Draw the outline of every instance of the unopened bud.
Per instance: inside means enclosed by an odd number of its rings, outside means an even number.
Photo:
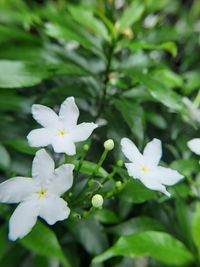
[[[104,142],[104,148],[109,151],[113,149],[114,147],[114,141],[112,139],[108,139],[108,140]]]
[[[95,194],[92,198],[92,206],[96,208],[98,208],[102,207],[103,203],[103,197],[99,194]]]
[[[120,181],[116,181],[116,183],[115,184],[116,188],[120,189],[122,186],[122,182]]]
[[[85,150],[83,151],[88,151],[89,149],[89,145],[88,144],[84,144],[83,149]]]
[[[94,179],[92,179],[88,181],[88,185],[89,187],[93,186],[94,182]]]
[[[122,167],[123,165],[123,161],[122,160],[118,160],[116,163],[116,164],[118,167]]]

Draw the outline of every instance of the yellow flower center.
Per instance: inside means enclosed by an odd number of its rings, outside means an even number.
[[[43,198],[47,195],[46,194],[47,190],[42,188],[41,189],[41,190],[37,192],[38,199]]]
[[[147,173],[149,170],[147,166],[146,165],[142,165],[141,167],[141,171],[144,173]]]
[[[58,135],[61,137],[64,137],[66,133],[63,129],[58,131]]]

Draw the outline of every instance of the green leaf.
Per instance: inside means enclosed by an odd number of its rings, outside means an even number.
[[[11,161],[10,156],[8,152],[4,146],[0,144],[0,169],[7,170],[10,166]]]
[[[28,112],[30,109],[30,107],[33,103],[33,98],[30,97],[29,99],[18,95],[14,90],[9,90],[9,92],[6,88],[4,92],[3,88],[1,91],[0,104],[0,112],[1,110],[10,111],[16,111]]]
[[[182,199],[177,199],[176,202],[176,215],[178,223],[178,227],[184,242],[192,249],[193,248],[192,239],[191,221],[191,212],[189,208],[186,204]]]
[[[39,84],[45,79],[50,78],[55,76],[72,75],[79,75],[81,76],[88,75],[88,71],[83,70],[83,69],[76,65],[71,63],[59,64],[41,64],[27,63],[22,61],[0,60],[0,88],[13,88],[33,86]]]
[[[34,67],[30,64],[18,61],[1,60],[0,63],[0,88],[14,88],[28,86],[32,86],[40,83],[47,75],[47,71],[46,73],[45,69],[40,66]]]
[[[165,84],[158,80],[153,77],[152,77],[151,73],[147,73],[147,74],[140,72],[130,68],[126,68],[128,69],[123,69],[123,71],[128,73],[129,74],[141,84],[148,89],[153,98],[160,102],[167,107],[174,111],[181,112],[179,113],[186,114],[185,106],[184,105],[182,99],[182,97],[175,92],[175,91],[170,88],[167,88]]]
[[[97,167],[97,164],[89,161],[84,160],[86,161],[83,161],[80,169],[80,172],[86,174],[90,175],[93,174]],[[108,176],[108,172],[104,169],[101,166],[96,174],[98,176],[105,178]],[[76,169],[78,168],[79,162],[78,160],[74,160],[73,163],[74,164]]]
[[[126,8],[121,17],[119,21],[119,32],[123,32],[125,29],[129,27],[140,19],[144,11],[144,6],[141,0],[135,0]]]
[[[13,140],[5,141],[4,144],[8,145],[13,148],[17,151],[27,154],[31,155],[35,155],[35,154],[37,150],[37,148],[30,147],[27,141],[22,139],[16,139],[18,140]]]
[[[194,242],[198,250],[199,256],[200,254],[200,202],[196,202],[196,205],[194,214],[192,220],[192,234]]]
[[[117,256],[123,256],[135,258],[141,256],[149,256],[154,259],[163,263],[170,266],[178,266],[182,267],[187,264],[191,263],[194,259],[193,256],[184,245],[184,244],[179,241],[170,235],[166,233],[162,232],[150,231],[138,233],[137,234],[120,238],[115,245],[100,255],[94,258],[94,262],[98,263],[106,260],[112,257]]]
[[[177,48],[174,42],[167,42],[160,44],[154,44],[144,41],[133,41],[135,42],[124,43],[125,45],[125,47],[127,47],[133,51],[146,50],[165,50],[170,53],[175,57],[177,54]]]
[[[119,220],[119,216],[118,218],[117,214],[112,211],[108,209],[102,208],[104,209],[97,210],[95,211],[94,216],[96,219],[102,223],[106,224],[110,224],[117,223]]]
[[[81,26],[83,26],[90,31],[102,37],[106,40],[109,38],[107,29],[105,26],[102,22],[103,21],[98,20],[90,10],[86,10],[85,7],[81,7],[69,6],[68,9],[70,13],[74,20],[78,22]]]
[[[153,78],[159,81],[161,80],[164,85],[168,88],[178,88],[176,87],[182,88],[184,83],[182,77],[174,72],[168,69],[163,68],[161,69],[155,69],[152,73]]]
[[[149,217],[144,216],[142,217],[133,218],[117,225],[109,228],[107,228],[107,232],[115,234],[119,236],[123,236],[132,235],[136,233],[146,231],[148,230],[161,231],[165,230],[163,225],[159,222],[156,220]]]
[[[143,117],[144,115],[143,110],[139,104],[129,100],[121,99],[115,101],[114,104],[117,110],[119,110],[130,129],[133,134],[139,141],[143,141],[144,136],[143,121]]]
[[[88,32],[85,33],[83,29],[79,29],[77,26],[73,29],[69,28],[71,27],[66,27],[57,23],[53,23],[49,22],[45,24],[45,30],[47,35],[60,41],[66,40],[67,41],[76,41],[81,44],[84,48],[89,49],[95,51],[100,49],[99,45],[96,39],[89,34]]]
[[[104,229],[100,223],[93,217],[90,216],[89,218],[80,220],[78,221],[70,220],[66,221],[66,224],[70,231],[74,234],[75,238],[79,241],[86,250],[88,252],[93,255],[97,255],[102,252],[102,251],[108,247],[108,241]]]
[[[4,256],[4,255],[6,252],[8,248],[7,233],[7,227],[4,225],[3,224],[0,228],[0,252],[1,250],[0,257],[0,261]]]
[[[195,159],[189,158],[191,159],[178,159],[172,162],[170,165],[171,168],[176,170],[180,172],[185,176],[192,175],[193,173],[197,173],[200,172],[200,166],[197,160]]]
[[[52,230],[40,222],[37,222],[36,226],[33,229],[26,237],[19,241],[25,247],[31,251],[43,256],[50,257],[48,256],[54,257],[60,260],[65,267],[69,267],[71,266],[68,261],[64,255],[56,236]]]

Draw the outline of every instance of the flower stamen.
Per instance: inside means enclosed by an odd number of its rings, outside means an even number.
[[[58,131],[58,135],[61,137],[64,137],[66,133],[66,131],[64,131],[63,129]]]
[[[147,173],[149,170],[147,166],[145,165],[141,165],[141,170],[143,173]]]
[[[40,199],[46,197],[46,194],[47,190],[43,188],[41,188],[41,190],[37,192],[38,199]]]

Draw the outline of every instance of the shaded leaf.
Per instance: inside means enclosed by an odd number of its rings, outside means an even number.
[[[69,267],[71,266],[64,255],[56,236],[52,230],[40,222],[37,222],[36,226],[33,229],[26,237],[21,240],[20,241],[21,244],[28,249],[40,255],[44,256],[49,257],[49,256],[57,258],[62,262],[65,267]]]
[[[152,258],[170,266],[178,266],[182,267],[187,264],[191,263],[194,259],[193,256],[184,245],[184,244],[179,241],[170,235],[163,232],[148,231],[142,232],[137,234],[120,238],[115,245],[106,251],[102,254],[94,258],[94,262],[101,262],[115,256],[125,256],[134,258],[141,256],[148,256],[152,257]]]

